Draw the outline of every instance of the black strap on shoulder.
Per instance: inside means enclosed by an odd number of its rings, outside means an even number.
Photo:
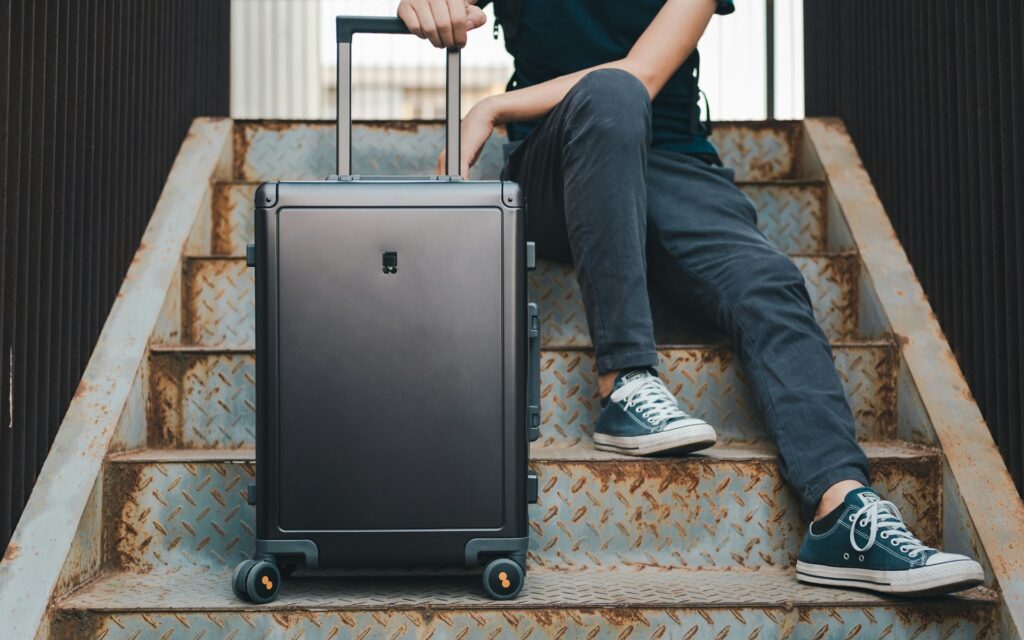
[[[497,39],[499,25],[504,36],[506,50],[514,57],[516,53],[516,44],[521,18],[523,0],[494,0],[493,4],[496,18],[493,31],[494,38]]]
[[[691,107],[690,122],[690,131],[691,135],[709,137],[712,131],[712,123],[710,109],[710,104],[705,93],[700,88],[699,82],[700,72],[700,63],[699,52],[695,51],[692,55],[697,56],[695,70],[692,82],[693,100]],[[705,106],[706,120],[701,121],[701,111],[699,102],[701,97],[703,97]]]

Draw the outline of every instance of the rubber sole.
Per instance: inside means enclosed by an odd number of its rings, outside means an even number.
[[[684,453],[697,451],[711,447],[718,441],[714,428],[701,420],[694,423],[649,435],[624,437],[595,433],[593,437],[596,449],[634,456],[644,456],[662,453]]]
[[[900,571],[881,571],[865,569],[833,567],[797,561],[797,579],[803,582],[831,586],[869,590],[878,592],[911,596],[927,596],[951,593],[980,585],[984,582],[984,572],[976,561],[964,560]]]

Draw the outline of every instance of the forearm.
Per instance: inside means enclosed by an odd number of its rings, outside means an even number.
[[[590,72],[601,68],[618,68],[630,72],[643,83],[652,99],[656,96],[683,62],[695,49],[714,12],[715,0],[669,0],[623,59],[592,67],[531,86],[488,98],[479,105],[496,124],[537,119],[542,117],[561,101],[577,82]]]
[[[569,74],[532,86],[511,91],[486,98],[474,108],[484,110],[495,124],[533,120],[541,118],[557,105],[573,87],[579,81],[587,74],[595,70],[605,68],[617,68],[629,70],[625,64],[625,59],[600,65]]]

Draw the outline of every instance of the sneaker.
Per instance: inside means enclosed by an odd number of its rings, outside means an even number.
[[[798,555],[797,576],[799,580],[811,583],[865,589],[886,593],[909,595],[931,595],[955,592],[981,584],[985,580],[981,565],[967,556],[942,552],[924,544],[909,532],[898,509],[892,502],[882,499],[870,488],[865,487],[848,492],[843,503],[827,516],[811,524]]]
[[[713,428],[701,419],[691,417],[679,408],[677,401],[652,368],[626,370],[618,375],[610,397],[602,402],[603,408],[598,420],[593,438],[597,449],[638,456],[667,452],[690,452],[713,446],[716,441],[716,434]]]

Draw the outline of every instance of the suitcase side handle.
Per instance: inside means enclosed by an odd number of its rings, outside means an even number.
[[[540,411],[540,367],[541,345],[540,318],[537,303],[529,302],[528,307],[528,317],[527,332],[529,347],[527,366],[528,379],[527,384],[527,435],[529,443],[539,439],[541,418]]]
[[[337,61],[337,161],[338,175],[351,175],[351,126],[352,122],[351,101],[351,48],[353,35],[357,33],[410,34],[401,18],[393,17],[339,16],[336,19]],[[446,76],[446,171],[448,176],[455,178],[459,177],[460,161],[460,93],[461,73],[459,48],[447,49]]]

